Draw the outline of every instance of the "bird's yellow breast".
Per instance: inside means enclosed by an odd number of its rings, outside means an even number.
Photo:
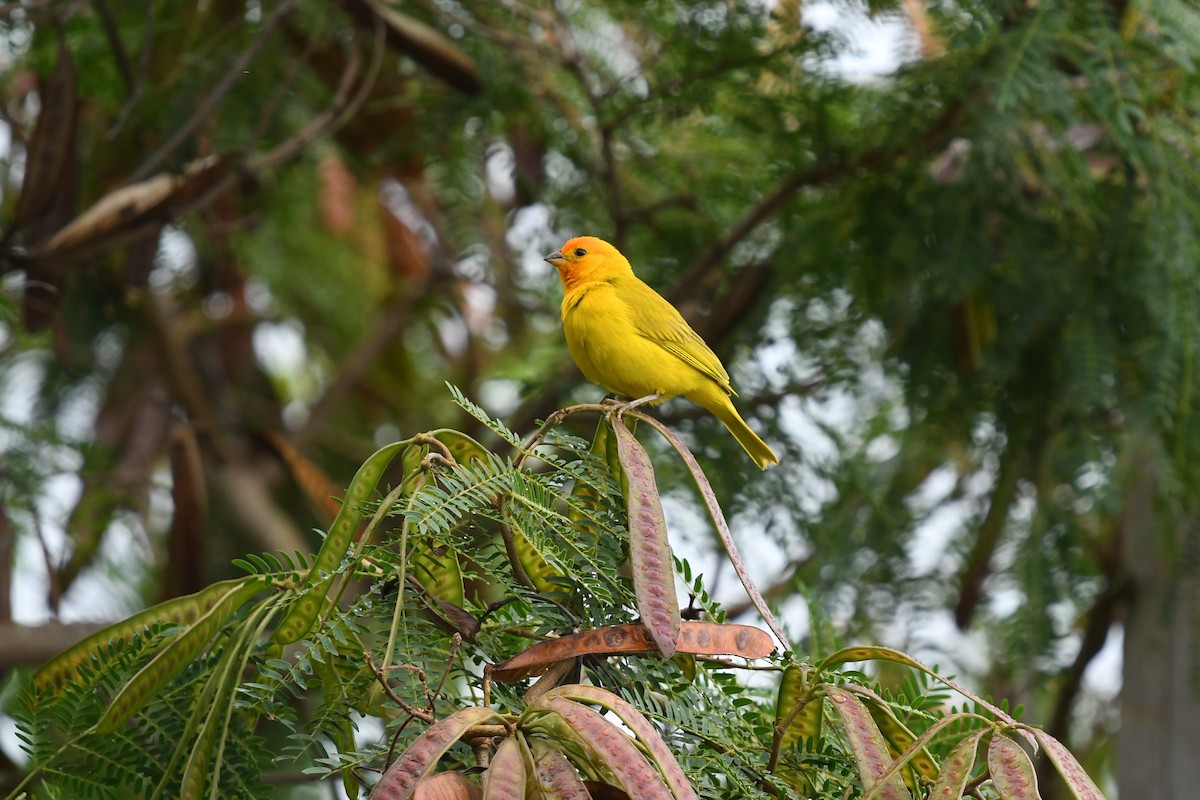
[[[620,286],[618,281],[603,281],[576,288],[565,293],[562,312],[565,337],[572,357],[588,379],[619,395],[634,399],[658,393],[665,397],[688,393],[710,380],[642,333],[639,328],[638,309],[625,298],[640,296]]]

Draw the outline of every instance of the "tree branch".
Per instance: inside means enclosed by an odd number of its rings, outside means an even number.
[[[177,149],[192,136],[196,129],[211,118],[214,111],[232,89],[238,79],[244,75],[247,69],[265,45],[276,27],[296,6],[296,0],[283,0],[264,21],[261,29],[251,45],[230,66],[223,77],[197,106],[192,116],[157,150],[148,157],[129,178],[127,183],[132,184],[144,179],[160,170]]]
[[[20,666],[39,665],[90,635],[118,620],[78,623],[63,623],[51,621],[33,627],[9,621],[0,621],[0,640],[4,646],[0,648],[0,671]]]

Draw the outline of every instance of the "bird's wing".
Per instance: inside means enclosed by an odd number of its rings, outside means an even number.
[[[634,323],[639,334],[711,378],[725,391],[736,396],[732,388],[728,374],[716,355],[670,303],[638,278],[628,290],[633,301],[630,305]]]

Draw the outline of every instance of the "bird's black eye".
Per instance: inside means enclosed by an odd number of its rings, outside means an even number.
[[[582,248],[576,248],[574,251],[574,255],[577,257],[582,257],[586,255],[587,251]]]

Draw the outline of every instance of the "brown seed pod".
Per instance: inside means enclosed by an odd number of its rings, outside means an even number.
[[[588,707],[561,697],[552,697],[540,704],[559,716],[565,721],[572,736],[589,756],[589,760],[609,771],[630,796],[645,800],[673,800],[672,792],[633,741],[597,712]]]
[[[1104,796],[1094,782],[1066,747],[1048,732],[1034,729],[1032,733],[1044,748],[1059,773],[1070,788],[1075,800],[1105,800]]]
[[[501,721],[499,715],[487,708],[474,707],[461,710],[433,725],[416,738],[388,769],[370,793],[371,800],[407,800],[412,797],[418,784],[437,764],[442,755],[473,726]]]
[[[665,520],[651,462],[646,452],[629,429],[619,419],[614,426],[620,460],[629,482],[627,504],[630,529],[630,554],[636,603],[643,620],[665,658],[670,658],[675,652],[679,635],[681,619],[675,589],[675,577]]]
[[[642,746],[649,754],[659,769],[676,800],[697,800],[697,796],[676,759],[653,725],[632,705],[617,695],[600,687],[572,684],[553,689],[545,695],[547,700],[558,697],[598,705],[615,714],[634,734]]]
[[[457,772],[444,772],[423,779],[417,784],[414,800],[481,800],[482,794],[479,787]]]
[[[865,788],[869,790],[877,784],[882,776],[891,768],[893,761],[884,738],[865,705],[855,696],[841,687],[827,685],[826,692],[841,720]],[[895,775],[879,789],[878,796],[883,800],[912,800],[899,775]]]
[[[547,800],[592,800],[577,771],[559,750],[548,749],[536,759],[535,765],[536,769],[535,779],[543,797]]]
[[[1013,740],[997,729],[992,734],[988,749],[988,768],[994,785],[1002,800],[1034,800],[1041,797],[1038,791],[1036,774],[1032,762],[1024,749]]]
[[[494,665],[490,673],[493,679],[507,684],[544,672],[552,664],[586,655],[630,655],[653,652],[659,649],[647,628],[639,623],[605,627],[536,643],[512,658]],[[737,624],[688,621],[682,623],[677,644],[677,652],[705,655],[735,655],[750,659],[764,657],[773,651],[774,645],[769,635],[755,627]]]
[[[526,794],[526,758],[523,745],[515,735],[504,740],[498,747],[485,775],[483,790],[483,800],[523,800]]]

